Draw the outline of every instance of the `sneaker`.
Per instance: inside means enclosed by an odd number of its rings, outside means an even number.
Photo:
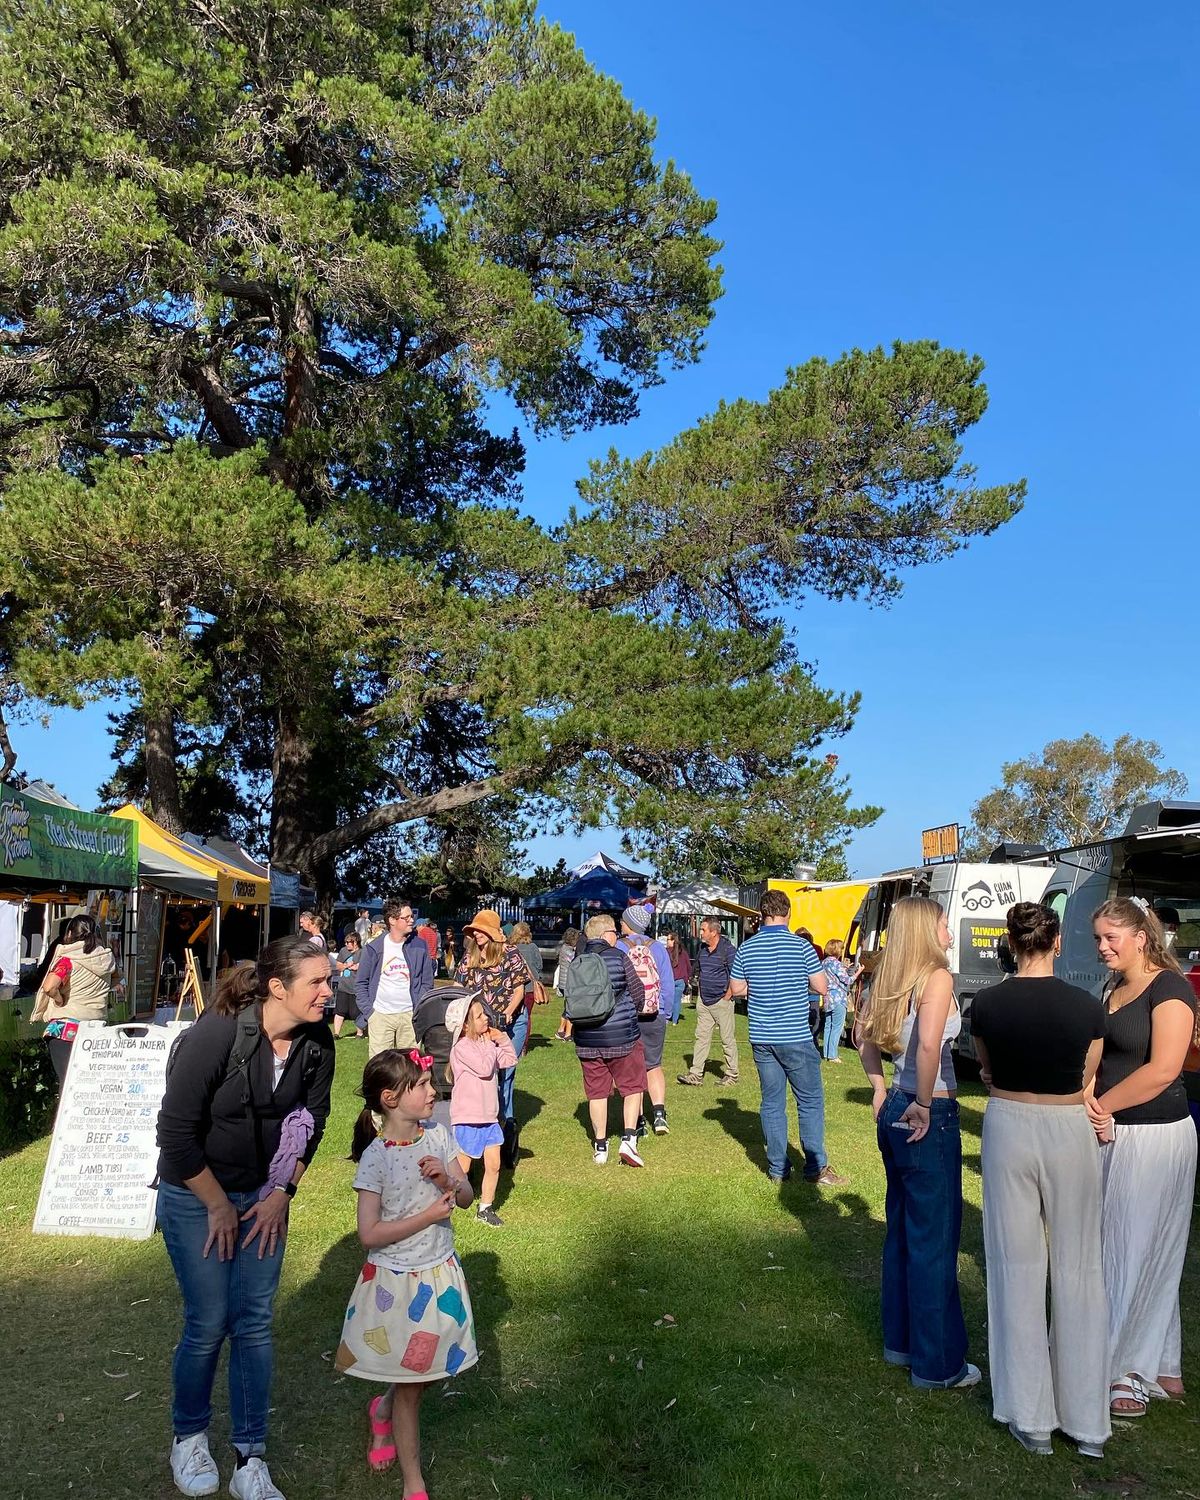
[[[639,1141],[645,1138],[647,1131],[647,1127],[644,1115],[639,1117],[638,1123],[636,1129],[636,1136]]]
[[[236,1468],[229,1482],[229,1493],[237,1500],[284,1500],[284,1496],[271,1480],[268,1467],[264,1459],[256,1456],[248,1459],[245,1464]]]
[[[738,1075],[729,1075],[725,1074],[718,1078],[717,1083],[718,1087],[736,1086],[739,1081]]]
[[[1077,1451],[1082,1456],[1097,1459],[1103,1459],[1104,1455],[1104,1449],[1102,1444],[1098,1444],[1081,1442],[1077,1442]]]
[[[669,1134],[669,1126],[666,1111],[662,1110],[655,1113],[653,1117],[652,1124],[653,1132],[657,1135],[664,1135]]]
[[[495,1211],[491,1204],[480,1206],[476,1214],[476,1218],[491,1228],[498,1228],[503,1227],[503,1221]]]
[[[176,1488],[183,1494],[189,1496],[202,1496],[215,1493],[219,1489],[220,1479],[219,1470],[209,1451],[207,1432],[203,1432],[181,1439],[175,1438],[170,1453],[170,1464]]]
[[[690,1086],[701,1086],[703,1083],[703,1077],[689,1073],[678,1075],[677,1080],[679,1084]]]
[[[623,1137],[619,1149],[619,1159],[622,1164],[632,1167],[644,1167],[644,1162],[637,1149],[636,1137]]]
[[[594,1142],[593,1155],[594,1164],[599,1165],[606,1165],[608,1160],[609,1149],[607,1140]]]
[[[964,1373],[958,1381],[952,1383],[947,1389],[962,1389],[972,1387],[979,1384],[981,1380],[981,1372],[980,1368],[968,1362]]]
[[[816,1177],[810,1180],[817,1186],[824,1188],[834,1188],[848,1185],[849,1179],[836,1173],[828,1164]]]
[[[1048,1456],[1052,1455],[1053,1451],[1049,1433],[1029,1433],[1018,1428],[1015,1424],[1010,1422],[1007,1426],[1010,1433],[1021,1445],[1025,1450],[1033,1454]]]

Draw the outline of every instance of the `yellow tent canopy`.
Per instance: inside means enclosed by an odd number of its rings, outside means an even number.
[[[218,900],[223,903],[239,902],[262,907],[270,903],[270,877],[259,877],[241,867],[227,862],[207,848],[201,849],[165,830],[132,804],[126,804],[113,815],[137,823],[140,847],[157,851],[208,879],[216,880]]]

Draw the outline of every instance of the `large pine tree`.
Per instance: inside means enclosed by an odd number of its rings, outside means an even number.
[[[653,125],[527,0],[350,0],[336,7],[297,0],[150,0],[132,9],[103,0],[0,0],[0,541],[13,681],[49,703],[125,697],[124,733],[153,813],[171,827],[183,823],[196,758],[229,789],[221,810],[259,798],[269,810],[269,854],[330,888],[339,858],[395,825],[515,794],[535,813],[620,822],[661,862],[745,875],[828,850],[864,821],[819,746],[851,726],[857,695],[819,689],[775,616],[805,593],[888,597],[898,568],[941,557],[1015,513],[1023,486],[977,489],[958,440],[987,406],[980,361],[924,342],[800,365],[765,403],[734,402],[657,454],[598,465],[558,526],[538,526],[521,511],[521,441],[487,423],[489,393],[504,392],[537,430],[559,431],[632,417],[640,390],[698,354],[720,285],[711,203],[653,153]]]

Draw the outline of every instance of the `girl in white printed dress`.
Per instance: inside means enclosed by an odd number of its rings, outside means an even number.
[[[426,1124],[435,1100],[431,1059],[412,1051],[386,1050],[367,1061],[361,1090],[366,1106],[356,1122],[352,1155],[359,1165],[356,1175],[358,1234],[368,1254],[348,1306],[334,1366],[340,1373],[388,1384],[388,1390],[372,1399],[368,1409],[371,1431],[368,1461],[372,1470],[388,1469],[399,1457],[405,1500],[428,1500],[420,1465],[419,1404],[426,1386],[472,1367],[478,1359],[470,1297],[449,1222],[454,1206],[469,1207],[474,1195],[460,1168],[449,1130],[438,1124]],[[374,1116],[382,1116],[383,1134],[377,1135]]]

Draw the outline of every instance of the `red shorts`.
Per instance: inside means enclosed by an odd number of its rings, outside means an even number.
[[[623,1098],[642,1093],[646,1085],[646,1071],[643,1045],[640,1037],[628,1053],[620,1057],[601,1059],[580,1059],[583,1073],[585,1096],[588,1100],[606,1100],[615,1089]]]

